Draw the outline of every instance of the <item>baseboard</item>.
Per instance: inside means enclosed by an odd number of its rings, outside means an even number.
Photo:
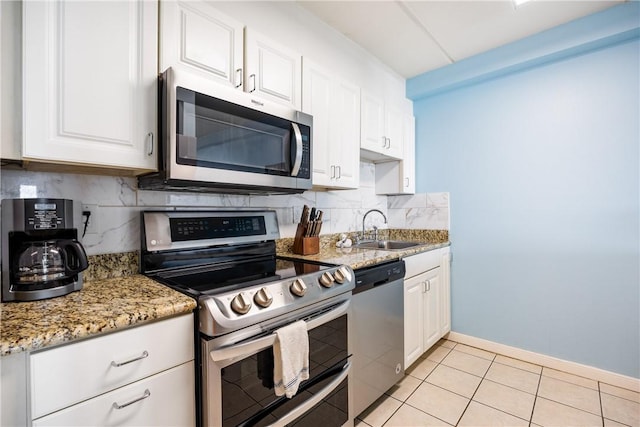
[[[640,379],[631,377],[589,366],[518,348],[463,334],[455,332],[451,332],[444,338],[460,343],[527,362],[562,371],[576,375],[597,380],[607,384],[638,392],[640,392]]]

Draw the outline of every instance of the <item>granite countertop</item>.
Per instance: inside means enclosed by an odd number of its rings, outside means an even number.
[[[420,245],[401,250],[390,250],[364,249],[355,247],[345,248],[340,248],[328,246],[321,247],[320,252],[314,255],[301,255],[293,253],[289,250],[279,252],[278,255],[289,258],[303,259],[334,264],[344,264],[348,265],[355,270],[356,269],[374,265],[387,261],[398,259],[415,254],[449,246],[449,242],[439,242],[437,243],[424,243]]]
[[[40,301],[5,303],[0,304],[0,356],[39,349],[128,327],[176,315],[192,312],[196,307],[195,300],[141,275],[130,276],[97,280],[86,282],[82,290],[60,297]]]
[[[82,290],[61,297],[31,302],[0,303],[0,356],[36,350],[133,326],[193,311],[197,305],[195,300],[140,274],[136,274],[138,267],[137,252],[101,255],[90,257],[90,267],[84,274],[85,282]],[[449,246],[448,230],[387,230],[384,239],[414,241],[422,244],[403,250],[387,250],[335,247],[340,234],[320,236],[320,253],[313,255],[298,255],[291,252],[292,238],[279,239],[276,243],[278,255],[336,264],[345,264],[357,269],[427,251]]]
[[[344,264],[356,269],[370,266],[387,261],[398,259],[415,254],[440,248],[450,246],[448,231],[444,230],[388,230],[388,235],[383,236],[383,240],[395,240],[410,241],[419,243],[421,245],[399,250],[364,249],[353,246],[349,248],[338,248],[335,244],[339,238],[339,234],[320,236],[320,253],[312,255],[300,255],[292,252],[293,239],[282,239],[278,242],[277,251],[279,256],[336,264]]]

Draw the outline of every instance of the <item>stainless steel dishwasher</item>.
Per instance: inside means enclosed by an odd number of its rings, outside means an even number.
[[[350,339],[350,347],[353,353],[352,390],[354,414],[358,415],[404,376],[403,357],[404,348],[403,315],[403,280],[405,273],[405,263],[401,259],[390,262],[355,270],[356,285],[353,291]]]

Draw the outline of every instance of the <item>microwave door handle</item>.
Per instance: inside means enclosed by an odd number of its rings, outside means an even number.
[[[297,176],[299,172],[302,162],[303,150],[302,137],[300,129],[297,123],[291,123],[294,133],[296,141],[296,145],[295,158],[291,174],[291,176]]]

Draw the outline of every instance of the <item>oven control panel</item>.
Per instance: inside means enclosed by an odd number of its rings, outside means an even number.
[[[349,266],[343,265],[312,273],[303,274],[296,277],[284,280],[271,282],[215,295],[202,296],[199,301],[200,309],[200,331],[206,335],[215,336],[222,334],[264,321],[284,313],[313,304],[328,298],[352,291],[355,286],[355,274]]]

